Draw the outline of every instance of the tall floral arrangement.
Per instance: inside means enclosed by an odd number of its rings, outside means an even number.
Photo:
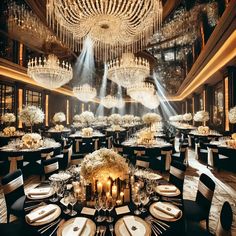
[[[59,113],[55,113],[53,117],[54,124],[55,122],[56,124],[64,122],[66,119],[66,117],[64,113],[62,112],[57,112]]]
[[[229,112],[229,122],[233,124],[235,124],[236,122],[236,106],[232,108],[231,108]]]
[[[122,121],[122,118],[120,114],[115,114],[117,113],[110,115],[109,118],[109,122],[113,125],[120,125]]]
[[[155,113],[148,113],[144,115],[143,115],[142,119],[145,124],[151,125],[157,122],[160,122],[162,120],[161,116]]]
[[[32,128],[34,124],[38,124],[43,122],[44,118],[44,113],[39,107],[33,106],[25,106],[22,110],[19,115],[19,117],[24,124],[31,127],[31,131],[32,133]]]
[[[80,123],[80,115],[76,114],[73,118],[73,121],[76,123]]]
[[[209,113],[205,111],[201,110],[203,111],[198,111],[194,116],[194,121],[199,122],[203,122],[204,123],[209,120]]]
[[[129,171],[128,164],[127,164],[125,159],[113,150],[111,149],[102,148],[102,149],[93,152],[93,153],[86,155],[81,165],[80,175],[88,182],[93,183],[94,179],[102,182],[107,180],[109,177],[113,179],[114,180],[118,178],[123,179],[125,178]]]
[[[190,113],[185,113],[183,116],[183,120],[188,122],[189,121],[193,120],[192,119],[192,114]]]
[[[88,111],[84,111],[84,112],[80,114],[80,121],[84,126],[88,126],[92,124],[95,120],[95,118],[93,112]]]

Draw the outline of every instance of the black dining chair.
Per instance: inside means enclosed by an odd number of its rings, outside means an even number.
[[[232,209],[229,203],[230,202],[225,201],[222,207],[216,228],[214,234],[210,233],[209,231],[204,228],[202,228],[200,224],[195,222],[188,222],[186,229],[186,236],[211,236],[215,235],[220,236],[228,236],[232,235],[231,230],[233,219],[233,214]]]
[[[192,221],[199,222],[202,220],[206,220],[206,226],[208,230],[209,228],[209,213],[215,188],[215,184],[213,180],[210,177],[203,173],[200,177],[199,180],[198,189],[195,201],[185,199],[183,200],[184,206],[184,211],[185,217],[188,222],[188,220]]]
[[[59,168],[59,165],[58,158],[54,157],[53,158],[46,160],[44,160],[42,161],[44,173],[46,179],[48,179],[49,176],[53,174],[58,172]]]
[[[23,177],[22,171],[18,169],[14,173],[10,173],[3,177],[1,182],[2,184],[3,192],[5,197],[7,212],[7,223],[9,223],[10,217],[11,214],[16,216],[19,217],[24,217],[25,214],[24,209],[24,205],[26,197],[24,190],[24,186]]]
[[[188,166],[188,144],[186,143],[181,143],[179,147],[179,152],[177,152],[173,154],[172,155],[172,160],[178,161],[182,163],[186,163]]]
[[[71,151],[72,146],[71,142],[70,144],[64,146],[62,153],[62,154],[55,156],[55,158],[58,158],[59,165],[59,169],[61,170],[65,170],[68,166],[70,161],[71,161],[71,157],[72,149]]]
[[[175,185],[181,192],[181,194],[183,193],[183,189],[184,181],[185,176],[186,166],[180,162],[176,161],[172,161],[170,166],[169,177],[169,182]]]
[[[12,152],[8,154],[8,161],[10,162],[10,166],[9,171],[11,173],[17,170],[18,169],[23,169],[23,163],[24,157],[21,152]]]

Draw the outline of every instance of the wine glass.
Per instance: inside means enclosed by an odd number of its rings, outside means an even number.
[[[138,208],[141,203],[140,197],[139,193],[136,193],[132,194],[132,200],[133,202],[136,206],[136,210],[134,212],[135,215],[140,215],[141,213]]]
[[[147,212],[147,209],[144,207],[148,204],[149,200],[149,197],[147,193],[148,192],[142,191],[140,195],[140,200],[143,206],[140,210],[142,213]]]
[[[62,198],[64,194],[65,190],[65,185],[64,187],[63,180],[62,182],[58,182],[57,195],[58,197]]]
[[[101,216],[100,215],[100,211],[102,208],[102,202],[100,198],[97,198],[95,201],[95,209],[97,210],[98,214],[99,215],[95,218],[96,222],[102,222],[103,220]]]
[[[64,196],[64,201],[66,205],[67,205],[65,210],[63,211],[65,214],[69,214],[70,213],[70,209],[69,211],[68,206],[70,202],[70,192],[69,191],[65,191]]]
[[[58,195],[57,197],[58,187],[57,181],[52,181],[51,180],[50,185],[53,190],[53,194],[54,193],[52,198],[48,199],[51,200],[49,201],[54,203],[57,202],[59,200]]]
[[[148,181],[146,185],[146,189],[147,193],[151,196],[153,193],[153,185],[151,181]]]
[[[112,223],[114,220],[113,216],[112,218],[111,216],[111,212],[113,209],[115,205],[115,203],[112,198],[113,197],[109,197],[106,202],[106,207],[108,211],[109,215],[108,213],[108,217],[106,221],[109,223]]]
[[[69,201],[71,206],[72,206],[71,210],[69,214],[70,216],[74,216],[78,213],[73,209],[75,204],[76,204],[77,200],[76,196],[74,192],[72,192],[71,194],[70,192]]]

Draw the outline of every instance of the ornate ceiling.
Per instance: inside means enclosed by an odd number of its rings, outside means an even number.
[[[209,3],[203,3],[206,1],[199,1],[163,0],[163,24],[160,32],[157,33],[150,39],[148,44],[144,51],[137,53],[150,61],[151,67],[166,90],[170,94],[175,94],[185,78],[188,71],[188,59],[194,57],[193,46],[198,38],[201,38],[201,24],[202,16],[207,16],[207,23],[214,28],[218,18],[217,5],[213,0]],[[44,29],[41,33],[40,37],[30,30],[28,29],[23,32],[20,28],[14,27],[14,30],[9,29],[9,34],[14,38],[23,42],[31,48],[34,49],[40,53],[54,53],[59,57],[65,59],[65,58],[73,62],[77,57],[76,53],[67,48],[55,35],[47,26],[46,17],[46,0],[19,0],[15,2],[21,3],[25,2],[28,6],[35,14],[36,17],[40,19],[41,24],[44,25]],[[95,85],[99,86],[103,72],[103,62],[97,62],[96,66],[98,67]],[[69,85],[73,85],[73,80]],[[184,4],[188,1],[188,5]]]

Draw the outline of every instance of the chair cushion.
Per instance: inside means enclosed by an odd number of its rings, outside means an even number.
[[[10,209],[12,214],[18,217],[24,217],[25,215],[24,209],[24,205],[26,197],[25,195],[23,196],[18,199],[12,204]]]
[[[198,222],[207,218],[208,216],[208,214],[206,210],[205,210],[199,205],[194,201],[185,199],[183,200],[184,210],[185,217],[187,220],[196,221]]]

